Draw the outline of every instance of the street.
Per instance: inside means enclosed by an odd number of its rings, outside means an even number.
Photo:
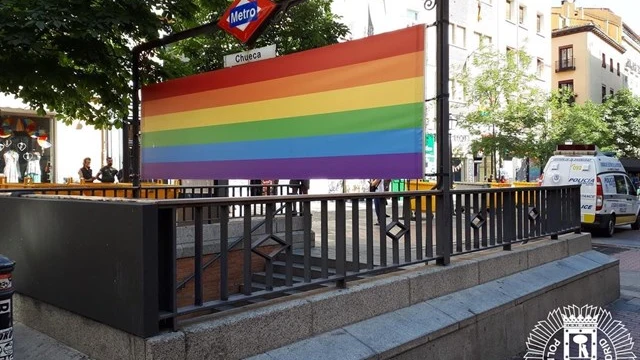
[[[624,324],[629,331],[634,341],[634,350],[635,354],[640,354],[640,231],[631,230],[629,226],[616,228],[616,234],[611,238],[598,237],[594,235],[592,241],[594,249],[619,259],[620,261],[621,298],[607,307],[611,312],[614,319],[619,320]]]

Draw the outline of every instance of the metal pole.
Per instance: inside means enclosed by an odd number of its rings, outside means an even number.
[[[438,0],[436,20],[437,26],[437,117],[437,140],[439,145],[437,156],[439,177],[437,186],[443,195],[437,198],[437,207],[438,225],[436,230],[437,238],[436,253],[439,258],[437,262],[441,265],[448,265],[450,260],[452,241],[452,202],[450,190],[451,186],[451,169],[450,146],[448,137],[449,131],[449,96],[448,92],[449,84],[449,0]]]
[[[131,128],[132,127],[133,144],[132,149],[132,174],[131,174],[133,190],[133,197],[138,198],[140,194],[139,188],[140,186],[140,146],[139,137],[140,129],[139,106],[140,106],[139,91],[140,76],[139,69],[140,53],[134,49],[132,61],[132,86],[133,90],[132,97],[132,107],[133,111]]]
[[[131,155],[129,147],[129,131],[130,127],[129,122],[129,116],[123,120],[122,132],[123,136],[122,137],[122,167],[123,175],[122,182],[130,182],[130,173],[131,161],[130,157]]]

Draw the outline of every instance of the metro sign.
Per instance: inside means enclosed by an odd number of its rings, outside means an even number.
[[[235,37],[243,43],[246,43],[253,39],[256,32],[261,26],[270,16],[277,6],[269,0],[234,0],[233,2],[223,15],[218,24],[219,27]]]

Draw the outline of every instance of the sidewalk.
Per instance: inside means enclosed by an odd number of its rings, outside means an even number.
[[[613,319],[621,321],[629,331],[634,343],[634,354],[640,357],[640,249],[619,248],[594,245],[594,249],[616,258],[620,260],[621,296],[618,300],[608,306],[607,309],[611,311]]]
[[[87,360],[91,358],[65,345],[50,337],[28,327],[20,323],[15,322],[14,325],[14,359],[18,360]]]

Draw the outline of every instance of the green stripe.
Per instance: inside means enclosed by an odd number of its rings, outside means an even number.
[[[423,104],[419,103],[400,105],[335,113],[233,124],[184,129],[153,132],[145,132],[142,138],[142,147],[156,147],[201,144],[210,144],[243,141],[278,139],[354,133],[412,128],[422,128]]]

